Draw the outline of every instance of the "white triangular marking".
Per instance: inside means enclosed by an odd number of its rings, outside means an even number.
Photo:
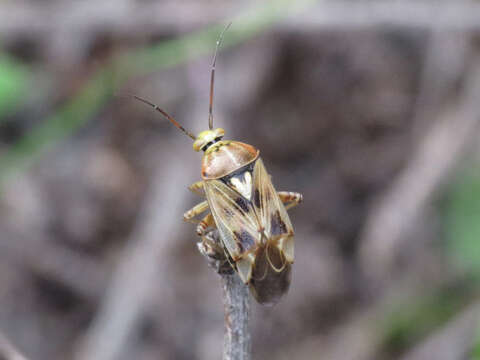
[[[239,175],[232,178],[231,178],[230,182],[233,188],[238,192],[244,197],[249,200],[251,199],[252,187],[252,178],[250,172],[246,171],[243,175]]]

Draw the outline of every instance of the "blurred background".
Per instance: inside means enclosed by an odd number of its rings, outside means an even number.
[[[182,213],[201,200],[186,188],[200,178],[200,154],[192,152],[192,141],[150,108],[123,95],[137,94],[159,105],[195,134],[207,128],[210,65],[217,37],[225,25],[232,20],[217,62],[214,125],[226,129],[226,137],[257,146],[278,190],[303,192],[305,202],[290,212],[296,235],[296,259],[290,291],[280,304],[268,309],[252,302],[253,359],[401,360],[480,360],[480,46],[480,3],[476,1],[258,1],[50,0],[4,0],[0,2],[0,346],[2,359],[54,360],[161,359],[220,359],[223,339],[223,312],[220,280],[197,251],[194,225],[183,223]]]

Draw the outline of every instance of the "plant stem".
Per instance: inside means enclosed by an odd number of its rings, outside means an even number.
[[[225,327],[223,353],[223,360],[251,360],[251,339],[248,325],[250,309],[250,300],[249,289],[241,280],[226,257],[217,229],[206,234],[203,238],[197,245],[200,252],[206,259],[208,264],[212,268],[220,275],[222,284],[225,315]]]
[[[222,280],[223,295],[224,299],[225,319],[225,328],[223,354],[223,360],[251,360],[251,338],[248,324],[249,320],[250,306],[250,300],[248,287],[244,284],[236,273],[231,274],[224,274],[221,276]]]

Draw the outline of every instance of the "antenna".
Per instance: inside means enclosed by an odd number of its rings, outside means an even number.
[[[172,117],[167,113],[156,105],[149,101],[140,97],[135,95],[130,95],[134,98],[152,107],[159,112],[166,118],[182,131],[188,136],[194,140],[196,140],[196,137],[188,131],[181,125]]]
[[[231,25],[232,24],[231,22],[227,24],[227,25],[223,30],[220,35],[216,43],[216,47],[212,63],[211,71],[210,90],[209,112],[209,129],[212,130],[213,128],[213,105],[214,89],[214,85],[215,69],[216,63],[217,53],[220,47],[224,34],[228,29]]]

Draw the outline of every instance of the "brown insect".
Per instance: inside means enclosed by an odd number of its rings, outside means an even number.
[[[214,249],[211,240],[207,235],[216,228],[220,236],[224,254],[215,254],[224,256],[231,264],[245,284],[249,285],[252,294],[260,304],[275,304],[288,291],[291,275],[291,266],[294,260],[294,231],[286,210],[303,201],[302,195],[294,192],[276,191],[259,155],[259,150],[252,146],[238,141],[222,140],[225,131],[221,128],[213,129],[213,107],[214,81],[217,53],[227,26],[221,34],[217,42],[211,70],[209,114],[209,129],[201,132],[196,136],[192,135],[162,109],[147,100],[135,96],[135,98],[153,107],[177,127],[194,140],[193,147],[195,151],[203,151],[201,175],[202,180],[190,185],[190,190],[206,199],[189,210],[184,214],[184,220],[197,223],[197,235],[202,236],[203,249]],[[203,213],[207,214],[200,220],[196,217]]]

